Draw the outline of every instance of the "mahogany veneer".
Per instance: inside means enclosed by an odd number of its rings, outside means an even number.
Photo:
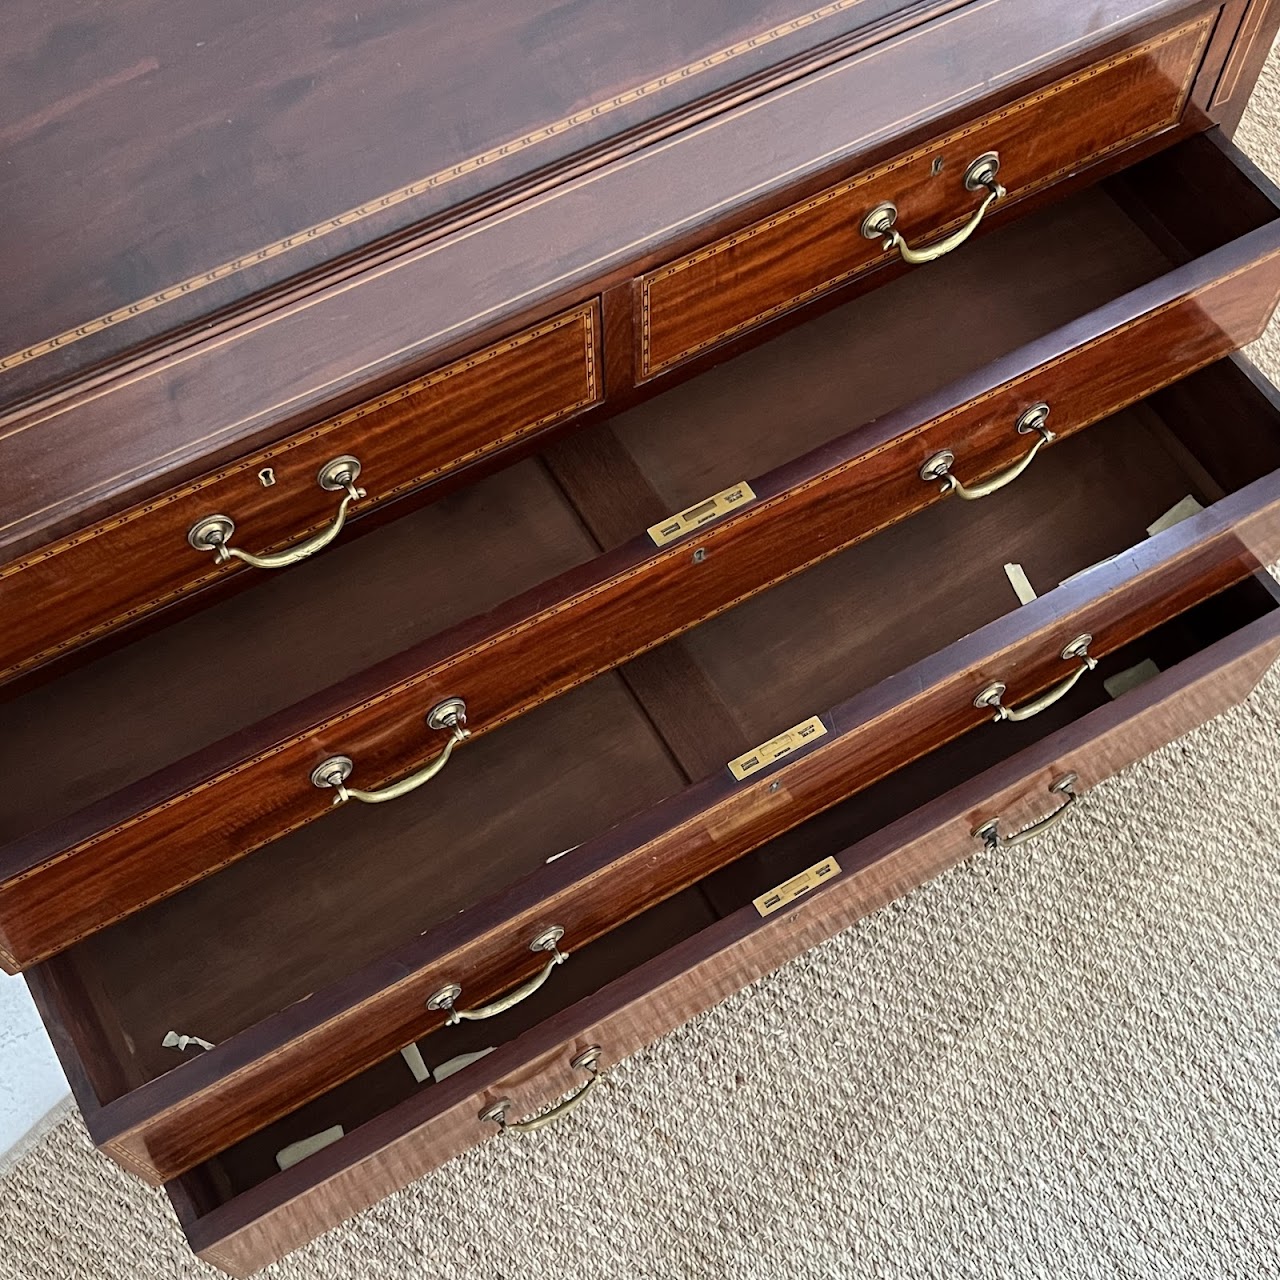
[[[69,405],[0,423],[0,462],[12,479],[29,475],[35,487],[12,494],[12,509],[0,525],[0,582],[16,619],[0,639],[0,681],[17,677],[140,620],[214,585],[222,592],[247,571],[235,561],[222,566],[186,545],[186,534],[202,516],[228,513],[237,523],[236,545],[258,554],[300,541],[332,520],[337,498],[315,484],[319,467],[344,453],[360,457],[368,497],[353,504],[347,518],[355,525],[392,498],[418,490],[569,418],[605,398],[596,296],[610,277],[577,294],[574,306],[450,362],[432,364],[429,371],[292,434],[274,431],[264,447],[237,451],[230,464],[166,489],[150,489],[133,504],[116,502],[102,521],[72,523],[65,536],[20,538],[22,503],[41,502],[29,515],[38,524],[55,509],[45,468],[26,456],[28,443],[77,429]],[[974,138],[1003,151],[1005,195],[991,213],[1000,223],[1038,192],[1083,169],[1102,173],[1109,161],[1180,128],[1217,13],[1201,3],[1179,21],[929,142],[769,218],[635,280],[637,367],[634,377],[616,362],[607,395],[616,404],[657,371],[893,260],[856,230],[865,211],[884,197],[895,197],[914,236],[928,238],[964,219],[975,197],[960,182]],[[214,283],[196,274],[181,297],[162,290],[137,315],[113,312],[59,336],[53,349],[37,343],[0,359],[0,394],[51,359],[73,362],[82,347],[115,341],[120,331],[193,299]],[[217,421],[195,440],[203,456],[217,456],[219,442],[251,422],[228,403],[238,391],[221,385]],[[183,438],[194,428],[197,397],[190,357],[166,396],[181,406]],[[139,377],[90,401],[93,414],[147,384]],[[130,431],[135,434],[157,413],[153,405],[132,404]],[[820,15],[825,22],[869,1],[835,0]],[[276,417],[299,397],[295,386],[265,412]],[[247,261],[222,276],[229,282],[264,264]],[[59,480],[71,480],[73,460],[65,444]],[[136,229],[103,224],[98,233],[132,236]],[[299,364],[297,346],[278,358],[290,369]],[[267,261],[311,247],[293,242]],[[264,488],[257,478],[271,466],[273,483]],[[434,305],[421,327],[439,322]],[[323,236],[343,234],[343,227],[324,227]],[[683,349],[663,355],[664,340]],[[173,458],[172,442],[156,474]]]
[[[94,26],[58,24],[58,5],[29,8],[19,47],[0,53],[0,189],[47,218],[16,225],[0,359],[0,703],[0,964],[24,969],[96,1143],[132,1173],[165,1185],[193,1249],[227,1274],[245,1276],[509,1122],[610,1103],[593,1073],[978,847],[1074,820],[1096,782],[1244,697],[1280,649],[1280,589],[1263,569],[1280,558],[1280,395],[1233,351],[1259,335],[1280,299],[1280,192],[1226,140],[1280,19],[1274,0],[860,0],[691,3],[659,18],[616,1],[479,0],[463,27],[440,30],[435,8],[371,0],[356,21],[326,0],[290,0],[266,13],[170,4],[160,34],[154,0],[124,0]],[[339,803],[311,771],[340,754],[365,793],[410,778],[445,745],[426,714],[447,697],[465,698],[468,732],[437,776],[383,804]],[[191,527],[214,513],[235,521],[230,544],[257,557],[316,539],[299,563],[263,569],[189,545]],[[360,460],[350,502],[316,480],[342,454]],[[282,1172],[280,1152],[336,1125],[343,1135]],[[864,217],[887,200],[904,242],[862,233]],[[93,219],[61,189],[68,177],[98,193]],[[987,152],[1000,164],[966,186],[965,171]]]

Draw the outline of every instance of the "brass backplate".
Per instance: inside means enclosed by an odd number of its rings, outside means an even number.
[[[839,874],[841,869],[835,858],[829,857],[792,877],[778,886],[753,900],[753,905],[761,917],[768,916]]]
[[[810,742],[829,732],[820,717],[814,716],[727,763],[729,771],[736,780],[742,781]]]
[[[749,484],[741,482],[712,496],[705,500],[650,527],[647,532],[654,544],[660,547],[675,541],[700,528],[715,521],[755,500],[755,494]]]

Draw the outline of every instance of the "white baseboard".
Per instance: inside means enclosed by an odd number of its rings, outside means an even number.
[[[59,1117],[69,1095],[67,1083],[23,980],[0,973],[0,1169],[11,1161],[6,1156],[27,1147],[29,1135],[45,1129],[44,1121],[56,1111]]]

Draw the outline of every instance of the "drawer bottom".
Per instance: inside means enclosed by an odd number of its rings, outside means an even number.
[[[508,1119],[531,1115],[557,1096],[587,1084],[579,1054],[596,1045],[604,1068],[737,989],[973,853],[984,840],[1020,839],[1116,770],[1243,698],[1280,650],[1280,586],[1261,573],[1180,615],[1104,659],[1096,682],[1029,721],[991,726],[939,748],[581,949],[534,995],[492,1021],[445,1026],[416,1042],[423,1061],[434,1073],[459,1055],[493,1051],[441,1080],[419,1083],[401,1054],[384,1061],[167,1185],[189,1239],[200,1256],[236,1276],[256,1270],[453,1155],[498,1132],[491,1107],[506,1099]],[[339,1124],[345,1136],[284,1172],[276,1164],[280,1149]],[[833,858],[809,886],[779,887]]]

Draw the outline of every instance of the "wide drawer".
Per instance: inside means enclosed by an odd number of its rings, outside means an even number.
[[[603,398],[598,300],[593,300],[247,456],[226,467],[117,514],[0,568],[5,625],[0,635],[0,683],[232,574],[270,571],[232,556],[224,559],[207,535],[200,548],[188,541],[193,530],[212,527],[225,546],[286,564],[292,551],[393,499],[582,410]],[[349,474],[356,497],[339,480]],[[225,523],[210,527],[210,517],[224,517]]]
[[[843,284],[897,256],[884,235],[863,227],[872,210],[891,204],[889,223],[914,251],[932,250],[962,227],[976,228],[984,215],[994,222],[1008,209],[1066,176],[1171,128],[1179,122],[1217,14],[1210,12],[1118,53],[922,145],[650,271],[636,281],[638,378],[645,380]],[[994,153],[999,166],[984,183],[971,174],[971,166]]]
[[[51,959],[32,974],[94,1138],[126,1166],[152,1179],[173,1177],[437,1027],[446,1015],[428,999],[456,983],[458,1008],[481,1005],[542,970],[548,957],[530,944],[552,925],[564,928],[563,948],[575,952],[640,912],[949,742],[1023,732],[1020,721],[989,726],[996,700],[1015,711],[1050,691],[1070,713],[1103,697],[1103,679],[1134,662],[1134,642],[1280,556],[1280,405],[1242,362],[1219,363],[1054,448],[1048,464],[984,503],[938,503],[656,651],[551,702],[462,752],[428,789],[373,809],[351,805]],[[1004,565],[1018,563],[1040,597],[1020,607]],[[216,1047],[186,1058],[165,1042],[170,1033],[198,1036]],[[1187,517],[1148,538],[1170,510]]]
[[[948,489],[1007,481],[1047,441],[1037,472],[1075,432],[1257,335],[1280,294],[1280,209],[1273,189],[1224,143],[1208,136],[1190,140],[1098,188],[1012,225],[542,454],[274,578],[9,703],[0,764],[8,783],[0,808],[0,963],[22,968],[335,810],[332,790],[311,781],[326,760],[350,760],[349,786],[371,791],[416,777],[455,735],[424,722],[444,699],[464,699],[469,733],[459,760],[492,730],[839,550],[931,505],[961,505]],[[690,735],[696,777],[726,758],[720,743]]]
[[[1089,805],[1088,789],[1128,763],[1244,697],[1280,649],[1280,590],[1260,575],[1115,655],[1119,662],[1156,660],[1161,673],[1113,700],[1098,686],[1089,697],[1017,726],[993,726],[932,754],[679,895],[572,957],[544,989],[496,1022],[441,1028],[416,1043],[424,1064],[434,1072],[463,1052],[493,1051],[451,1075],[418,1083],[400,1054],[171,1183],[168,1190],[192,1247],[204,1260],[237,1277],[251,1273],[467,1148],[497,1136],[499,1123],[554,1118],[544,1110],[556,1100],[560,1115],[576,1106],[612,1113],[622,1104],[598,1073],[746,984],[971,854],[984,838],[1019,841]],[[344,1136],[283,1172],[277,1170],[278,1150],[339,1125]],[[542,1143],[543,1160],[557,1160],[551,1136],[511,1134],[504,1140]]]

